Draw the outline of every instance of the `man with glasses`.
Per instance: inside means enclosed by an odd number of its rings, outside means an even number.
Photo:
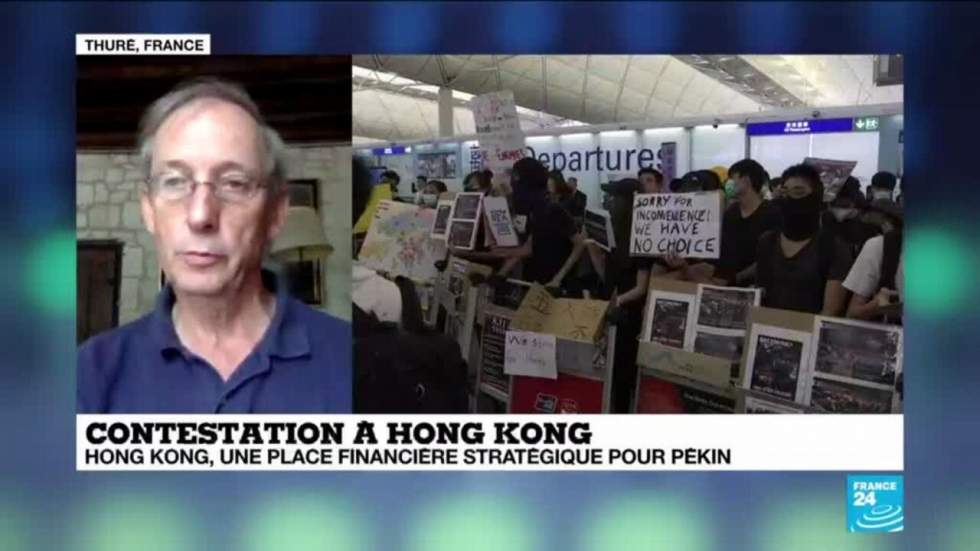
[[[147,230],[154,236],[159,260],[167,279],[153,311],[139,320],[88,340],[78,352],[78,410],[82,413],[321,413],[350,412],[351,402],[350,325],[314,310],[287,295],[271,273],[261,269],[263,255],[284,224],[288,208],[284,150],[280,138],[265,123],[256,105],[241,87],[215,79],[200,79],[177,88],[150,105],[140,124],[139,147],[148,179],[141,195],[142,216]]]

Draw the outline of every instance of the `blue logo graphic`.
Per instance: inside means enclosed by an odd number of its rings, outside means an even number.
[[[903,475],[849,475],[847,479],[847,489],[848,531],[853,532],[901,532],[904,528],[904,492]]]

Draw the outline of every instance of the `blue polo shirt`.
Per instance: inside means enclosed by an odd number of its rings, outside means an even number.
[[[168,285],[161,292],[154,311],[135,321],[89,339],[78,350],[77,411],[83,413],[350,413],[352,405],[351,325],[314,309],[291,297],[282,288],[277,292],[275,314],[262,339],[226,382],[205,359],[192,353],[180,343],[170,316],[176,297]]]

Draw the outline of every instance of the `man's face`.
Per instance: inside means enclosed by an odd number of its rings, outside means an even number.
[[[259,127],[248,113],[234,105],[213,100],[201,100],[183,107],[172,114],[157,131],[153,143],[151,176],[174,174],[190,178],[199,183],[185,199],[166,198],[153,189],[143,194],[141,201],[143,219],[148,231],[155,236],[160,264],[176,290],[190,294],[212,296],[240,286],[247,275],[260,269],[263,247],[274,238],[284,223],[288,206],[288,194],[270,198],[264,186],[250,197],[239,202],[225,202],[215,194],[216,186],[200,184],[235,178],[250,178],[264,185],[265,172],[262,161],[263,145]]]
[[[645,173],[640,176],[640,180],[644,193],[661,193],[661,187],[655,175],[651,173]]]
[[[741,200],[755,193],[755,191],[751,183],[749,176],[736,173],[731,175],[731,179],[734,181],[735,185],[734,195],[736,199]]]
[[[781,195],[793,199],[797,199],[805,197],[811,194],[813,189],[809,182],[805,178],[793,177],[785,181],[781,187]]]

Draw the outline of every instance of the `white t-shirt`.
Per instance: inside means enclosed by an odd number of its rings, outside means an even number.
[[[352,301],[366,313],[373,313],[379,321],[401,323],[402,301],[400,290],[395,283],[379,275],[373,270],[354,263],[352,270]]]
[[[843,283],[843,287],[856,294],[866,298],[871,298],[879,289],[882,275],[881,268],[884,251],[884,236],[875,236],[866,241],[846,278]],[[903,264],[901,256],[900,258],[895,276],[896,284],[900,289],[904,287]]]

